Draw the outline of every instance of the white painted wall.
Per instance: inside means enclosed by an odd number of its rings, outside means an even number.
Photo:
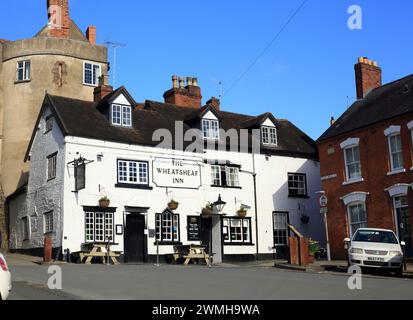
[[[202,209],[207,203],[216,201],[220,193],[226,204],[224,215],[235,216],[242,203],[252,208],[247,215],[252,218],[252,241],[254,245],[238,246],[225,245],[223,254],[255,254],[256,246],[253,178],[251,174],[241,172],[239,176],[241,189],[217,188],[211,186],[211,173],[209,164],[204,164],[204,159],[225,160],[241,166],[242,170],[257,172],[257,180],[259,241],[259,254],[273,254],[273,211],[288,211],[290,215],[290,222],[305,235],[324,242],[323,220],[318,208],[316,192],[321,190],[320,174],[318,163],[312,160],[289,157],[257,155],[242,153],[218,151],[208,151],[204,154],[196,155],[179,151],[161,149],[73,137],[63,137],[58,126],[54,124],[53,133],[43,134],[46,117],[50,111],[46,110],[41,121],[39,130],[33,143],[30,176],[27,199],[27,210],[22,204],[16,204],[16,216],[37,212],[38,229],[31,242],[24,245],[28,247],[38,247],[42,245],[43,237],[43,213],[53,210],[55,214],[55,244],[74,252],[80,251],[82,245],[85,241],[85,219],[83,206],[97,206],[101,196],[108,196],[111,201],[111,207],[117,207],[114,225],[123,225],[125,207],[150,207],[147,217],[147,229],[155,229],[155,214],[163,212],[172,198],[179,202],[180,206],[176,212],[180,214],[180,241],[187,245],[187,215],[200,215]],[[199,190],[157,188],[152,181],[152,161],[158,157],[192,160],[201,163],[202,185]],[[117,188],[117,159],[127,159],[149,162],[151,190]],[[308,198],[288,198],[288,172],[297,173],[305,173],[307,177]],[[81,156],[92,161],[86,168],[86,189],[74,194],[74,168],[66,164]],[[46,156],[57,151],[59,152],[57,168],[59,176],[52,182],[46,182]],[[124,252],[123,235],[115,236],[115,242],[120,244],[112,249]],[[153,238],[148,240],[148,255],[156,255],[156,249]],[[173,246],[161,246],[160,254],[172,254]],[[300,220],[301,214],[309,215],[312,221],[307,225],[303,225]],[[23,248],[23,242],[16,240],[16,248]],[[104,156],[99,162],[97,155]]]

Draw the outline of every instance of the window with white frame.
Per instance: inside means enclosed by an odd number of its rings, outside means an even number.
[[[270,145],[275,146],[278,144],[277,137],[277,131],[275,127],[262,126],[261,128],[262,138],[262,143],[266,145]]]
[[[213,186],[220,187],[231,187],[235,188],[240,187],[239,176],[239,167],[232,166],[216,165],[212,165],[211,168],[211,181]]]
[[[47,181],[52,180],[56,178],[56,174],[57,158],[57,153],[54,154],[47,157]]]
[[[273,214],[274,246],[284,246],[288,245],[288,212],[274,212]]]
[[[221,186],[222,182],[221,177],[221,166],[217,165],[213,165],[212,167],[211,165],[211,177],[212,185],[217,186]]]
[[[237,167],[228,167],[226,168],[227,180],[227,186],[232,187],[239,187],[239,168]]]
[[[27,61],[19,61],[17,64],[17,81],[28,81],[30,80],[31,72],[31,64],[30,60],[25,60]]]
[[[349,220],[350,232],[351,236],[352,236],[356,233],[358,229],[362,228],[366,228],[368,226],[367,221],[367,216],[366,207],[365,203],[358,202],[360,203],[357,203],[349,204],[348,207]]]
[[[85,239],[87,243],[94,242],[114,242],[114,212],[85,212]]]
[[[165,242],[170,243],[179,242],[180,240],[179,216],[179,214],[175,214],[167,210],[160,214],[156,214],[155,222],[156,232],[156,239],[161,242]]]
[[[288,182],[289,196],[292,197],[303,197],[307,196],[307,187],[306,174],[293,173],[289,173],[288,176]]]
[[[147,185],[149,184],[148,162],[133,161],[125,160],[118,160],[118,183],[124,184]]]
[[[204,139],[218,140],[219,138],[219,121],[217,120],[203,119],[202,122],[202,130]]]
[[[112,124],[127,127],[131,127],[132,125],[132,110],[131,106],[129,106],[113,104],[112,107]]]
[[[223,218],[223,231],[224,241],[226,244],[237,243],[251,243],[251,218]]]
[[[51,233],[54,231],[53,224],[53,211],[52,211],[44,214],[44,233],[46,234]]]
[[[346,175],[347,181],[349,181],[361,179],[362,175],[361,172],[360,151],[359,146],[353,146],[344,149],[344,153],[346,170]]]
[[[99,83],[99,79],[101,75],[101,65],[92,63],[86,62],[84,64],[84,84],[89,85],[97,86]]]
[[[388,137],[389,145],[390,158],[391,170],[392,171],[403,169],[403,155],[402,148],[401,137],[400,133],[397,133],[393,134]]]
[[[30,218],[28,217],[24,217],[22,218],[23,234],[23,240],[29,240],[30,238]]]

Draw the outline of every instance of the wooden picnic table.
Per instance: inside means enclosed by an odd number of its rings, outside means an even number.
[[[117,259],[118,258],[120,257],[120,253],[114,252],[110,250],[110,247],[118,244],[112,243],[99,243],[89,243],[91,244],[86,244],[86,246],[90,246],[93,248],[88,252],[83,251],[79,253],[81,263],[83,263],[83,260],[86,258],[85,264],[89,265],[92,263],[92,259],[95,258],[100,258],[102,259],[102,263],[105,264],[106,263],[106,259],[109,255],[110,260],[112,261],[114,265],[118,265],[120,264]],[[109,252],[108,254],[108,250],[109,248]]]
[[[204,260],[208,265],[210,257],[208,253],[207,252],[207,247],[203,246],[195,245],[190,245],[188,246],[174,246],[174,250],[173,259],[175,263],[181,258],[185,259],[184,264],[184,265],[188,265],[191,261],[196,264],[199,260]]]

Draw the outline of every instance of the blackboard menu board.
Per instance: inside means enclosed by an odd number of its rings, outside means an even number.
[[[201,217],[199,216],[188,216],[187,219],[188,239],[188,241],[200,241],[201,239],[201,233],[200,235],[201,229]]]

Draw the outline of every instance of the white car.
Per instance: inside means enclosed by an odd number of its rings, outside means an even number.
[[[7,299],[12,288],[11,279],[11,275],[6,261],[3,255],[0,252],[0,300],[5,300]]]
[[[352,239],[345,239],[348,250],[348,260],[350,267],[355,265],[366,268],[380,268],[389,271],[395,272],[399,275],[403,275],[403,268],[404,256],[402,247],[405,246],[405,242],[400,242],[394,232],[390,230],[362,228],[356,232]]]

